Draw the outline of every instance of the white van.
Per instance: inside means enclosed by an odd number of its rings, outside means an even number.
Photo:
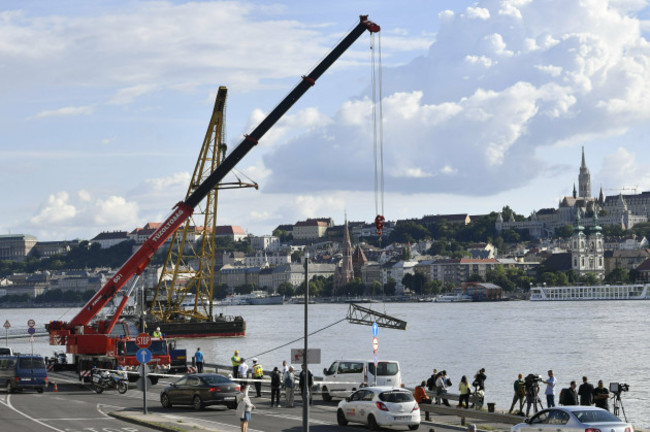
[[[375,366],[373,361],[353,360],[337,360],[332,363],[330,367],[323,370],[324,376],[321,384],[322,398],[326,401],[330,401],[332,397],[345,398],[358,389],[367,386],[371,386],[375,385]],[[376,385],[381,386],[401,387],[402,383],[400,366],[398,361],[379,361],[377,366]]]

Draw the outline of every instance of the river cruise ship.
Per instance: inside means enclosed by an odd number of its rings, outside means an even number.
[[[531,288],[530,293],[530,301],[571,301],[594,300],[650,300],[650,284],[632,284],[630,285],[607,285],[585,286],[536,286]]]

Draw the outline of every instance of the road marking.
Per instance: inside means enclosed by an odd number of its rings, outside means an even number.
[[[22,412],[17,409],[11,404],[10,395],[8,393],[5,401],[0,401],[0,403],[1,403],[9,408],[18,414],[19,414],[34,422],[53,430],[59,432],[65,432],[65,431],[54,427],[45,423]]]
[[[96,417],[92,418],[40,418],[37,420],[46,421],[86,421],[105,420],[115,420],[114,418]]]

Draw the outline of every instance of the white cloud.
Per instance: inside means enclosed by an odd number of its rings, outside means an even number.
[[[62,191],[55,194],[50,195],[45,203],[41,205],[38,214],[31,218],[31,223],[36,225],[43,224],[53,225],[66,224],[77,215],[77,208],[69,202],[69,193]]]
[[[100,199],[95,202],[93,210],[93,220],[96,226],[125,227],[133,227],[138,225],[138,204],[132,202],[128,202],[125,198],[117,196],[111,196],[104,199]]]
[[[384,71],[384,158],[387,190],[415,193],[421,191],[475,195],[495,194],[527,184],[546,171],[538,153],[546,147],[587,141],[618,134],[650,120],[650,47],[642,36],[638,19],[625,14],[632,6],[598,0],[587,2],[555,0],[545,2],[488,0],[479,2],[459,15],[447,10],[440,13],[441,27],[427,57],[414,60],[411,64]],[[265,166],[273,171],[265,191],[373,190],[373,160],[371,105],[363,94],[358,99],[345,102],[331,123],[293,139],[264,156]],[[312,163],[286,165],[289,158]]]
[[[92,106],[82,106],[80,107],[65,107],[53,110],[47,110],[36,114],[35,118],[58,117],[76,116],[83,115],[89,115],[93,113],[95,108]]]

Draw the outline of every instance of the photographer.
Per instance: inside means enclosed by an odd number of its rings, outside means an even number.
[[[593,398],[595,406],[609,411],[608,401],[609,397],[609,391],[604,385],[602,380],[599,380],[597,388],[594,389],[593,394]]]
[[[542,378],[533,374],[526,375],[525,382],[526,402],[527,406],[526,413],[526,417],[529,417],[530,408],[533,404],[534,413],[538,412],[537,404],[539,403],[539,409],[543,409],[541,401],[539,398],[538,394],[540,390],[539,384],[542,380]]]

